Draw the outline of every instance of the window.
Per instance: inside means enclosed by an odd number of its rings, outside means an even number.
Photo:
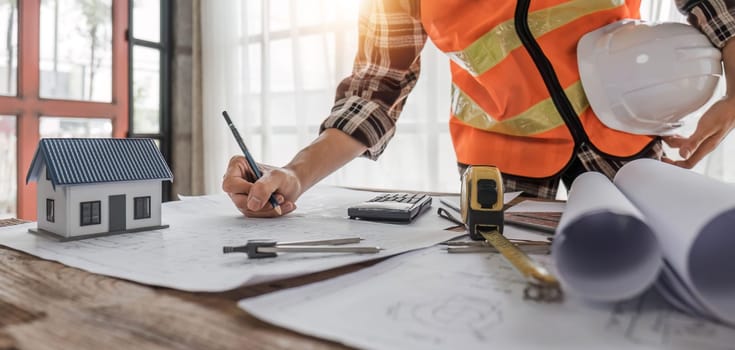
[[[101,220],[100,215],[100,201],[92,201],[88,202],[84,202],[80,203],[80,216],[81,218],[80,225],[83,226],[93,225],[100,224]]]
[[[128,18],[128,0],[40,0],[30,1],[0,0],[0,216],[16,216],[23,219],[36,220],[37,215],[35,186],[25,186],[25,175],[30,165],[40,137],[82,137],[99,136],[126,137],[128,129],[128,48],[125,40]]]
[[[134,197],[134,219],[145,219],[151,217],[151,196],[145,197]]]
[[[49,222],[54,222],[55,220],[55,213],[54,200],[52,199],[46,199],[46,220]]]
[[[45,176],[46,180],[51,180],[50,169],[48,166],[46,166],[45,171]]]

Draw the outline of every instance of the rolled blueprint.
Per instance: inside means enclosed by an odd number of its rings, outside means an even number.
[[[585,299],[595,301],[616,301],[634,297],[650,287],[656,279],[662,265],[661,251],[656,237],[640,211],[630,203],[608,178],[601,174],[592,171],[581,175],[576,179],[571,187],[565,211],[562,215],[552,247],[552,254],[560,281],[565,292],[577,295]]]
[[[616,185],[646,217],[647,222],[658,236],[666,264],[659,288],[666,288],[662,292],[674,305],[685,304],[682,308],[700,315],[710,316],[735,326],[735,187],[687,170],[649,159],[643,159],[628,163],[619,171],[614,180]]]

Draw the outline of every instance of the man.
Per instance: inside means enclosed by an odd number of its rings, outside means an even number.
[[[465,0],[375,0],[364,2],[360,17],[359,47],[352,74],[339,84],[332,112],[322,124],[320,135],[282,168],[264,167],[264,177],[253,183],[252,173],[241,155],[232,158],[223,180],[223,188],[245,215],[255,217],[279,216],[268,203],[268,196],[274,192],[284,214],[294,210],[298,197],[320,180],[358,156],[377,159],[394,133],[395,124],[407,96],[417,81],[419,70],[419,55],[428,35],[438,48],[450,56],[453,84],[450,129],[460,169],[470,164],[494,164],[503,172],[506,191],[520,190],[538,197],[554,197],[560,180],[568,184],[583,171],[598,171],[610,177],[627,161],[643,157],[662,159],[661,141],[658,137],[628,134],[605,127],[592,112],[581,89],[575,56],[578,39],[586,33],[621,19],[639,17],[639,0],[519,0],[515,1]],[[735,77],[735,46],[730,39],[735,31],[735,0],[676,0],[679,9],[689,15],[689,21],[722,50],[728,93],[702,116],[694,133],[688,138],[674,136],[663,138],[671,147],[678,148],[683,161],[662,160],[689,169],[716,147],[735,125]]]

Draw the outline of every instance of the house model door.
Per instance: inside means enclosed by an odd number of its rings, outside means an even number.
[[[109,197],[109,232],[115,232],[122,231],[126,230],[126,195],[114,195]]]

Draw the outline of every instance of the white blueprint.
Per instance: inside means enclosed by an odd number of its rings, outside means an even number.
[[[162,222],[171,226],[166,229],[104,237],[60,243],[52,239],[28,233],[28,228],[35,228],[36,223],[0,228],[0,244],[43,258],[96,273],[122,278],[142,283],[190,291],[223,291],[244,285],[315,272],[366,260],[378,258],[432,245],[454,237],[458,233],[442,230],[452,224],[439,217],[433,210],[425,213],[410,225],[386,224],[349,220],[346,215],[348,206],[374,197],[377,193],[328,187],[317,187],[306,193],[298,202],[298,210],[284,217],[276,219],[259,219],[245,218],[234,206],[226,195],[189,197],[181,201],[164,203]],[[377,246],[386,249],[377,254],[282,253],[277,258],[259,259],[248,259],[245,254],[222,254],[222,246],[243,245],[250,239],[274,239],[280,241],[289,241],[336,238],[342,237],[360,237],[364,239],[359,246]]]
[[[432,247],[393,258],[354,273],[325,281],[240,301],[239,306],[262,320],[303,333],[366,349],[700,349],[735,349],[735,329],[683,315],[666,304],[653,292],[636,299],[616,304],[590,304],[570,296],[561,304],[548,304],[522,300],[522,291],[526,284],[515,270],[498,254],[448,254],[439,247]]]
[[[620,191],[606,176],[595,172],[587,172],[577,177],[572,185],[565,211],[560,221],[553,245],[552,254],[558,274],[565,292],[575,294],[594,301],[617,301],[633,297],[650,288],[658,276],[663,264],[659,242],[653,231],[646,223],[646,218]]]

